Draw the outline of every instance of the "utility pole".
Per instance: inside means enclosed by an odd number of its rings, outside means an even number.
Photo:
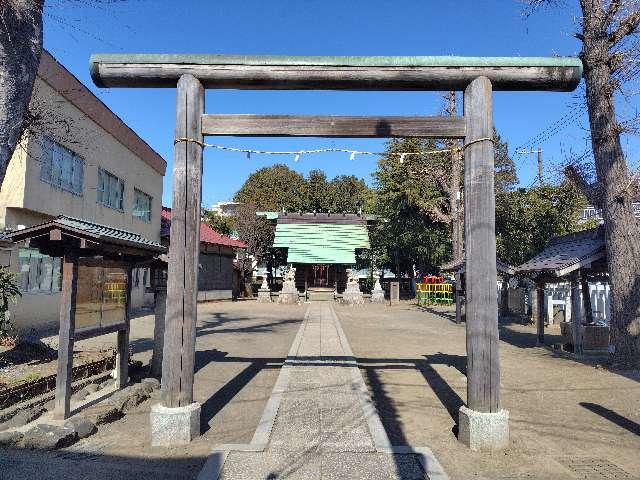
[[[543,166],[543,151],[539,145],[538,150],[516,150],[516,154],[522,155],[531,154],[537,154],[537,170],[538,168],[537,180],[540,185],[544,185]]]
[[[544,184],[543,171],[543,164],[542,155],[543,151],[539,146],[537,152],[538,172],[538,177],[541,185]]]
[[[458,140],[451,140],[447,142],[447,146],[451,151],[451,175],[449,187],[449,203],[451,224],[453,255],[455,260],[462,259],[464,248],[464,226],[463,219],[464,219],[460,188],[462,169],[462,155],[458,148],[460,145]],[[444,95],[448,102],[446,113],[450,116],[456,116],[456,91],[451,91]]]

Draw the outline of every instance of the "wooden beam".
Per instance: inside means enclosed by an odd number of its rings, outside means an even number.
[[[276,57],[252,56],[234,57],[222,55],[165,55],[107,54],[91,56],[90,64],[91,76],[96,85],[102,87],[174,87],[182,75],[193,75],[207,88],[249,89],[340,90],[397,91],[406,90],[438,91],[463,90],[476,78],[484,76],[492,82],[494,90],[541,90],[574,91],[582,76],[582,64],[577,58],[468,57]]]
[[[76,329],[74,333],[74,340],[80,340],[95,337],[103,335],[110,333],[117,332],[124,329],[127,324],[123,321],[124,322],[111,325],[103,326],[93,326],[80,329]]]
[[[174,159],[172,212],[170,236],[167,293],[166,322],[162,371],[163,404],[167,407],[177,407],[189,405],[193,400],[193,383],[197,310],[198,274],[200,243],[200,215],[202,180],[202,146],[192,141],[180,141],[175,144]],[[183,75],[178,82],[175,138],[202,141],[201,117],[204,112],[204,89],[198,80],[191,75]]]
[[[56,380],[56,390],[53,417],[57,419],[67,419],[70,414],[70,404],[73,358],[75,322],[78,271],[78,259],[75,253],[66,252],[62,259],[62,282],[60,302],[60,320],[58,354],[58,364]]]
[[[467,390],[467,407],[475,411],[482,412],[498,412],[500,408],[500,361],[499,354],[496,258],[494,178],[494,159],[492,109],[492,85],[488,78],[481,77],[474,80],[464,92],[464,115],[467,122],[465,142],[468,146],[465,152],[465,220],[466,269]]]
[[[412,116],[315,116],[293,115],[259,115],[207,114],[202,117],[202,135],[225,136],[268,136],[365,138],[412,137],[437,138],[463,138],[465,134],[465,122],[462,117]]]

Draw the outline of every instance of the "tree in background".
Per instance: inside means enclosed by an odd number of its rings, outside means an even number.
[[[264,261],[273,242],[274,236],[274,225],[262,216],[258,216],[256,206],[252,204],[243,204],[237,208],[236,212],[233,217],[233,223],[237,234],[240,240],[244,242],[247,246],[246,250],[241,254],[238,260],[238,266],[242,273],[241,279],[242,279],[245,292],[248,296],[252,296],[250,284],[254,263],[260,263]]]
[[[42,22],[43,0],[1,0],[0,5],[0,186],[3,182],[10,159],[24,131],[28,116],[28,108],[36,76],[42,50]]]
[[[429,270],[433,270],[433,265],[440,265],[452,257],[459,258],[463,250],[464,214],[463,203],[457,199],[463,188],[464,159],[459,150],[439,153],[438,150],[445,149],[451,150],[456,148],[456,143],[412,138],[390,140],[387,145],[387,154],[378,162],[378,169],[374,174],[377,183],[376,200],[376,212],[391,222],[382,230],[396,236],[400,234],[399,227],[404,223],[411,226],[430,229],[427,236],[430,242],[440,241],[444,242],[444,247],[434,244],[428,246],[428,258],[414,258],[414,263],[429,266]],[[511,191],[518,180],[514,163],[508,153],[508,144],[502,140],[498,133],[494,130],[496,180],[495,185],[497,193]],[[401,162],[399,153],[435,152],[429,154],[405,156]],[[455,112],[455,105],[450,95],[448,112]],[[396,215],[402,215],[397,219],[398,227],[393,232],[391,227],[396,221]],[[415,249],[407,249],[416,253],[422,251],[417,244]],[[442,235],[442,231],[450,231],[449,238]],[[414,232],[413,238],[421,238]],[[409,214],[408,218],[401,217]]]
[[[258,211],[279,211],[283,209],[290,211],[298,211],[304,209],[305,203],[306,186],[304,177],[283,164],[277,164],[272,166],[259,169],[250,175],[234,197],[234,201],[244,204],[254,205]]]
[[[354,213],[365,207],[370,193],[367,185],[363,180],[353,175],[341,175],[333,178],[329,183],[329,190],[331,197],[331,201],[327,206],[327,211],[339,213],[348,212]]]
[[[236,202],[254,204],[259,211],[279,211],[283,209],[287,211],[355,213],[365,205],[369,189],[364,181],[354,176],[338,176],[329,181],[324,171],[319,169],[311,170],[306,178],[284,165],[280,164],[258,170],[250,175],[234,197]]]
[[[225,235],[229,236],[233,234],[235,228],[233,218],[229,216],[220,215],[220,214],[212,210],[207,209],[203,207],[201,209],[202,220],[214,230],[219,233]]]
[[[497,194],[513,190],[518,183],[518,178],[515,163],[508,153],[508,143],[502,139],[495,127],[493,136],[494,142],[494,162],[495,168],[494,187]]]
[[[514,266],[520,265],[542,250],[551,237],[574,232],[594,226],[593,222],[579,223],[581,212],[588,202],[575,186],[567,181],[557,186],[549,185],[536,186],[529,189],[520,188],[513,191],[505,191],[496,193],[496,228],[497,256],[502,260]]]
[[[390,140],[387,145],[387,154],[378,161],[378,168],[373,174],[376,184],[376,191],[366,210],[381,216],[381,221],[370,230],[370,239],[377,266],[412,273],[414,264],[421,272],[433,272],[438,265],[450,259],[451,255],[451,242],[448,231],[448,225],[435,219],[434,211],[447,208],[448,197],[443,187],[444,177],[436,178],[430,175],[417,173],[421,166],[428,163],[444,170],[449,158],[443,154],[406,156],[401,163],[399,153],[428,151],[436,149],[435,141],[412,138]]]
[[[327,206],[331,201],[331,195],[329,191],[329,186],[325,172],[319,169],[315,169],[310,171],[305,181],[305,204],[302,210],[309,212],[318,212],[327,211]]]
[[[638,117],[629,121],[618,120],[616,113],[616,93],[624,95],[623,84],[638,77],[639,46],[637,35],[640,25],[640,0],[578,0],[579,8],[580,32],[573,35],[583,43],[580,57],[583,63],[587,105],[595,167],[596,184],[592,184],[577,168],[568,167],[567,174],[581,189],[592,204],[602,208],[611,285],[611,305],[612,309],[611,340],[614,347],[613,362],[623,364],[640,363],[640,240],[640,222],[634,217],[632,202],[639,196],[638,178],[629,170],[621,144],[620,133],[633,131],[637,124]],[[555,0],[527,0],[533,9],[543,5],[569,5]]]

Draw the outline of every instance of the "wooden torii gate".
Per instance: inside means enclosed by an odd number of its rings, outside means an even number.
[[[91,76],[98,87],[177,87],[177,103],[173,183],[171,242],[169,253],[166,323],[162,380],[162,403],[167,415],[193,406],[193,391],[197,285],[202,174],[203,136],[401,137],[459,138],[464,140],[465,168],[465,222],[467,291],[466,332],[467,354],[467,405],[460,413],[460,439],[474,449],[503,448],[508,440],[508,416],[500,407],[500,369],[496,291],[496,263],[492,92],[521,90],[573,91],[582,78],[582,64],[577,58],[465,57],[307,57],[140,54],[101,54],[90,57]],[[464,117],[223,115],[204,114],[204,88],[221,89],[424,91],[464,90]],[[172,431],[170,440],[156,439],[157,444],[187,442],[200,432],[192,430],[182,435]],[[197,405],[191,410],[199,413]]]

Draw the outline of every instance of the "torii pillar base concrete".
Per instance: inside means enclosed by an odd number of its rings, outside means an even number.
[[[158,404],[152,406],[150,415],[151,425],[151,446],[164,446],[166,447],[189,444],[192,440],[200,435],[200,421],[201,405],[195,402],[187,406],[171,408]]]
[[[459,426],[458,439],[474,451],[498,451],[506,449],[509,444],[509,413],[506,409],[493,413],[478,412],[462,406],[459,411]]]

